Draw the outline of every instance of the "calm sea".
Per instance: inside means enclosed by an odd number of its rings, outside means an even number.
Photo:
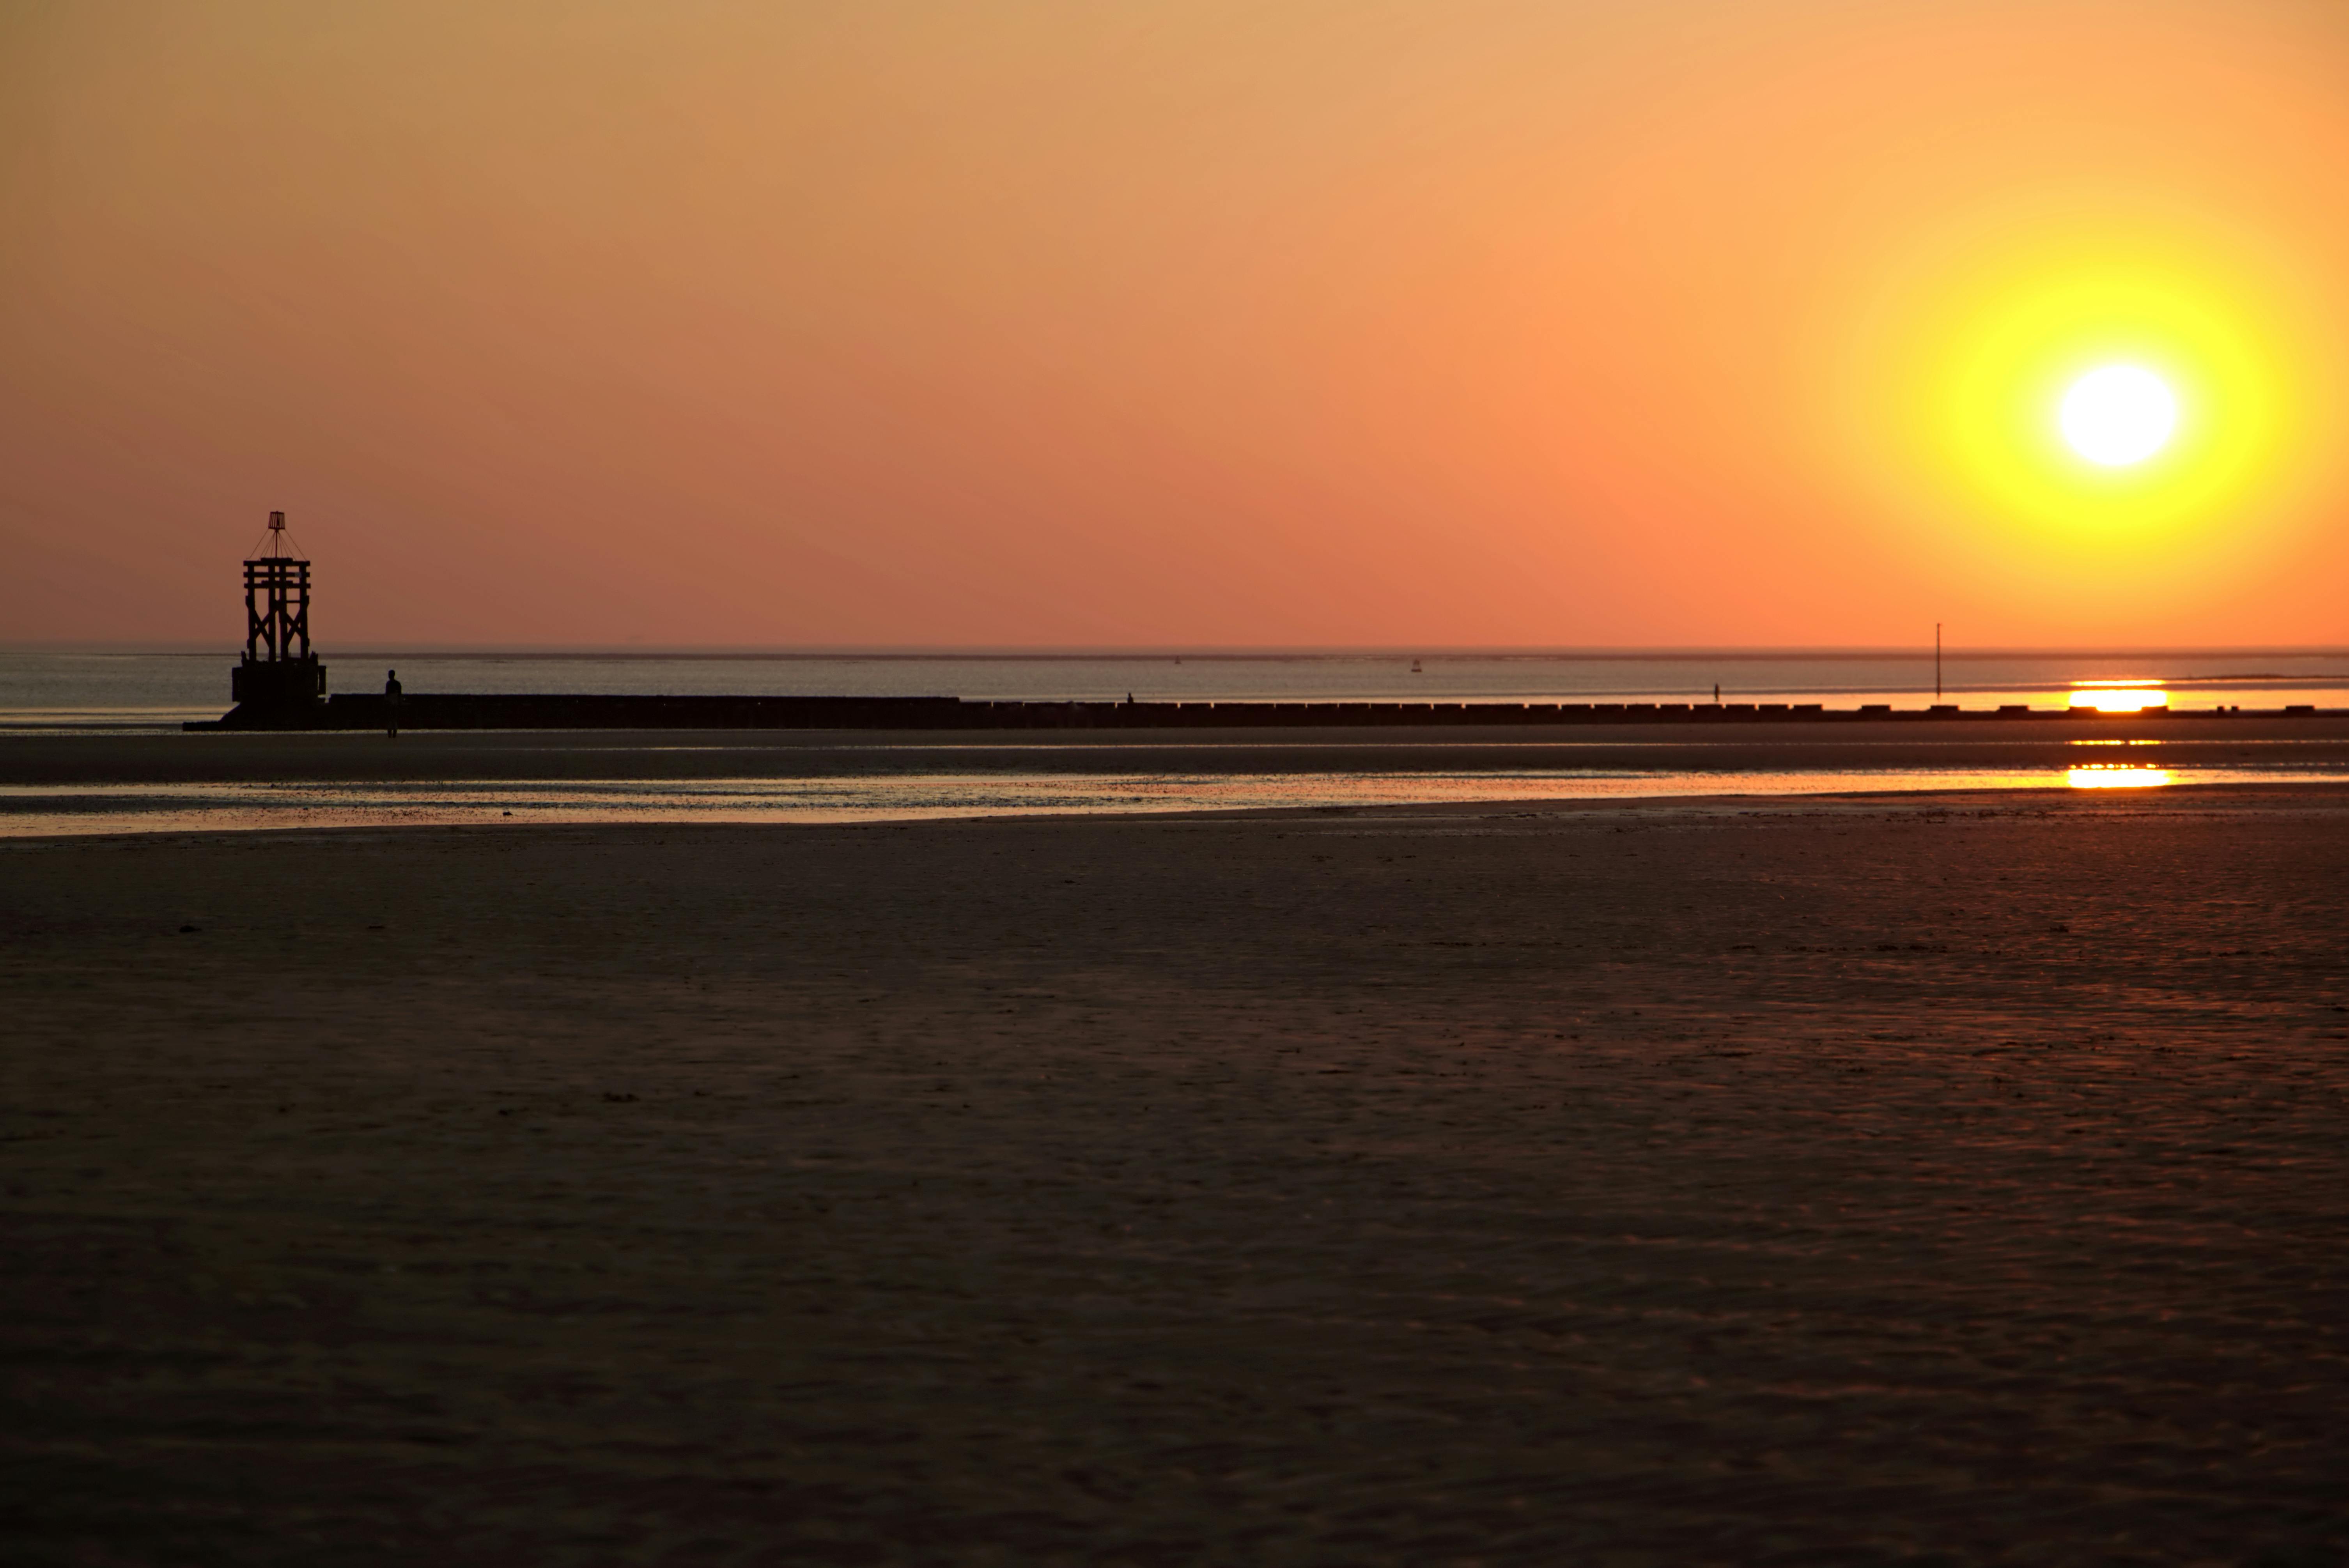
[[[1936,670],[1930,649],[1919,653],[1431,654],[891,655],[326,652],[331,691],[379,690],[386,669],[397,666],[407,692],[943,696],[981,699],[1216,701],[1710,701],[1717,687],[1723,700],[1920,704],[1934,699]],[[2349,707],[2349,649],[2278,653],[2172,651],[1947,655],[1941,665],[1942,699],[1966,706],[2064,706],[2080,683],[2140,681],[2161,684],[2174,707]],[[0,727],[22,728],[165,727],[223,713],[234,655],[78,652],[0,652]]]

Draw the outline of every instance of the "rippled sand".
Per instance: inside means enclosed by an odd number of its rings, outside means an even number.
[[[71,1563],[2332,1563],[2349,1543],[2349,790],[2138,795],[928,823],[896,828],[429,830],[0,843],[5,1528],[13,1561]]]

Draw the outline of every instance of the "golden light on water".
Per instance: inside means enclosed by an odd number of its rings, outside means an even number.
[[[2166,690],[2148,683],[2082,683],[2070,693],[2069,706],[2073,708],[2116,714],[2140,713],[2157,709],[2167,709],[2169,696]]]
[[[2071,788],[2086,789],[2133,789],[2155,788],[2168,785],[2173,781],[2173,775],[2168,769],[2118,764],[2076,766],[2067,771],[2066,781]]]

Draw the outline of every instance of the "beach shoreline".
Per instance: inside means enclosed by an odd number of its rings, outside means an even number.
[[[1503,728],[1430,737],[1398,731],[1237,731],[1190,736],[1073,735],[1013,739],[854,732],[478,732],[460,735],[0,736],[0,837],[546,822],[848,822],[984,817],[1374,808],[1386,805],[1537,805],[1547,800],[1703,797],[1801,799],[1830,794],[2090,787],[2280,787],[2349,779],[2349,719],[2099,719],[2032,727],[1961,721],[1881,730],[1860,739],[1829,726],[1730,727],[1674,743],[1631,725],[1566,740]]]
[[[1567,767],[1601,757],[1617,766],[1732,770],[1846,765],[1862,756],[1888,766],[2039,764],[2111,742],[2192,762],[2277,747],[2336,762],[2349,758],[2349,716],[2108,717],[2013,724],[1983,717],[1876,727],[1776,722],[1660,733],[1654,725],[1578,726],[1568,732],[1529,732],[1522,727],[1462,727],[1439,730],[1241,728],[1219,731],[875,732],[856,730],[551,730],[407,732],[396,739],[368,732],[0,733],[0,778],[15,783],[244,781],[302,779],[596,777],[788,777],[938,768],[940,758],[971,770],[1030,768],[1042,757],[1069,770],[1342,770]]]

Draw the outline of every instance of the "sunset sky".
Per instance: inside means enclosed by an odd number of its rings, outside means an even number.
[[[278,507],[317,566],[320,645],[1809,645],[1917,644],[1941,620],[1961,645],[2349,644],[2349,7],[2335,0],[1648,0],[1595,3],[643,4],[0,4],[0,643],[238,643],[237,563]],[[2150,367],[2176,395],[2176,436],[2156,459],[2106,469],[2062,445],[2056,404],[2081,372],[2112,362]]]

